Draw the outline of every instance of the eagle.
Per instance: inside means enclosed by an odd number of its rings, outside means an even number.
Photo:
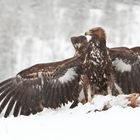
[[[74,56],[68,59],[62,61],[50,63],[37,64],[20,72],[14,77],[8,79],[0,83],[0,114],[4,111],[4,117],[8,117],[11,112],[15,117],[19,115],[26,115],[35,114],[42,111],[44,107],[49,108],[53,108],[55,109],[61,106],[73,101],[71,108],[75,107],[79,102],[85,103],[92,100],[95,94],[100,94],[105,95],[110,94],[116,96],[120,94],[128,94],[134,92],[139,92],[139,80],[135,81],[139,75],[139,57],[140,51],[139,46],[131,49],[125,48],[114,48],[110,49],[106,47],[106,35],[104,30],[100,26],[95,28],[91,29],[84,34],[92,37],[88,42],[86,36],[71,37],[71,41],[76,51]],[[120,67],[120,61],[128,68]]]
[[[79,46],[79,47],[84,49],[79,49],[75,55],[71,58],[61,61],[57,62],[47,63],[37,64],[20,72],[14,77],[8,79],[0,83],[0,115],[3,111],[4,113],[4,117],[8,117],[11,112],[15,117],[19,115],[26,115],[35,114],[42,111],[44,107],[49,108],[53,108],[55,109],[70,102],[77,100],[79,97],[80,92],[82,91],[81,76],[83,74],[83,70],[82,66],[85,59],[85,54],[87,53],[88,47],[83,47],[87,45],[87,40],[85,36],[79,36],[71,39],[73,41],[74,39]]]
[[[113,71],[113,67],[111,59],[109,53],[108,49],[106,46],[106,35],[104,29],[100,27],[95,27],[86,32],[85,31],[85,35],[91,36],[91,38],[88,43],[88,46],[90,50],[86,55],[85,60],[85,65],[84,70],[87,75],[88,79],[89,77],[91,88],[92,86],[92,92],[94,95],[97,94],[105,95],[109,94],[117,96],[117,95],[122,94],[122,90],[121,89],[116,82],[115,79]]]
[[[86,32],[85,35],[87,35],[91,36],[91,38],[88,43],[88,48],[91,50],[87,52],[84,63],[84,73],[88,80],[88,82],[83,82],[83,85],[88,83],[90,85],[91,89],[91,93],[90,97],[92,97],[93,98],[95,94],[107,95],[108,94],[116,95],[123,94],[127,94],[130,102],[130,106],[134,107],[138,106],[138,99],[140,92],[140,78],[139,80],[140,74],[140,47],[134,47],[130,49],[126,47],[110,48],[109,49],[106,45],[106,34],[103,28],[99,27],[95,27]],[[80,47],[76,46],[75,46],[74,47],[77,52]]]
[[[93,97],[92,96],[92,91],[90,83],[90,81],[87,75],[84,71],[84,64],[85,66],[84,61],[82,65],[81,65],[83,73],[81,75],[79,85],[80,83],[79,94],[78,92],[79,96],[79,97],[75,99],[73,103],[70,107],[71,108],[73,108],[77,106],[80,101],[83,105],[84,104],[88,102],[91,102]],[[84,36],[79,36],[78,38],[76,37],[71,37],[71,41],[75,49],[75,56],[79,55],[80,52],[80,54],[83,53],[90,51],[88,46],[87,45],[87,38]],[[81,45],[84,40],[86,40],[86,45]]]
[[[100,27],[96,27],[96,28],[91,29],[84,34],[92,37],[90,39],[88,42],[88,45],[87,45],[83,47],[88,47],[88,50],[86,54],[84,62],[82,67],[83,71],[83,79],[82,83],[84,91],[85,96],[83,97],[87,97],[85,100],[85,102],[91,102],[93,97],[97,94],[106,95],[110,94],[116,96],[123,93],[121,89],[116,82],[115,79],[113,72],[113,67],[111,59],[109,53],[108,49],[106,46],[106,35],[104,30]],[[72,42],[76,52],[83,49],[80,45],[73,40],[72,41]],[[77,106],[80,100],[75,100],[72,106],[73,107]]]
[[[89,53],[87,57],[87,65],[85,69],[87,69],[87,74],[92,83],[94,83],[95,87],[98,88],[96,91],[99,89],[99,93],[104,94],[100,91],[105,91],[101,89],[105,89],[106,93],[110,91],[110,88],[113,92],[112,95],[123,94],[140,93],[140,47],[136,47],[130,48],[130,49],[126,47],[108,48],[106,45],[106,34],[103,28],[101,27],[96,27],[91,29],[87,32],[84,34],[91,36],[91,38],[89,42],[88,41],[89,46],[93,47],[92,51],[88,51]],[[107,92],[108,86],[112,83],[112,84]],[[119,92],[116,92],[116,88],[117,90]]]

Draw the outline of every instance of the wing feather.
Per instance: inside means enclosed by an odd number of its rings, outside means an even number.
[[[15,100],[14,96],[10,101],[8,105],[7,109],[4,116],[5,117],[9,116],[10,113],[14,105],[16,100]]]
[[[10,78],[0,83],[0,86],[1,88],[7,86],[9,84],[11,84],[14,78]]]
[[[1,113],[11,98],[11,96],[12,95],[8,94],[1,104],[0,107],[0,113]]]
[[[71,82],[69,82],[65,84],[65,86],[67,97],[70,102],[72,102],[71,93],[70,92],[70,88],[69,83]]]
[[[16,102],[16,97],[17,99],[18,94],[17,94],[19,90],[19,87],[16,87],[18,88],[13,91],[15,92],[14,95],[10,98],[12,98],[9,103],[6,111],[4,116],[6,117],[9,116],[10,113],[13,107]]]
[[[139,92],[140,94],[140,79],[139,81],[140,73],[140,58],[136,50],[134,52],[132,47],[132,49],[124,48],[126,47],[122,47],[120,48],[111,48],[110,51],[112,62],[114,69],[114,74],[116,81],[117,84],[121,87],[122,91],[126,94],[130,94],[134,92]]]
[[[9,93],[10,92],[12,91],[12,87],[9,87],[3,91],[0,95],[0,103]]]
[[[59,82],[57,81],[54,86],[53,91],[54,94],[53,99],[55,101],[51,102],[53,103],[53,107],[54,109],[58,107],[61,107],[60,101],[60,97],[58,97],[62,94],[60,94],[58,89],[59,87]],[[58,87],[58,88],[57,89],[57,87]]]
[[[54,92],[55,82],[51,81],[50,86],[51,84],[49,93],[46,94],[49,94],[48,102],[47,103],[47,107],[54,108],[53,105],[53,103],[54,99],[53,101],[54,96]]]
[[[62,103],[64,106],[66,102],[67,105],[68,102],[66,89],[65,83],[63,84],[62,85],[62,90],[63,88],[62,95],[63,93],[62,99]]]
[[[0,83],[0,114],[4,109],[4,117],[8,117],[12,112],[15,117],[19,115],[26,115],[35,114],[38,112],[42,111],[44,107],[50,108],[54,108],[61,107],[61,105],[64,105],[68,103],[68,101],[72,101],[79,96],[77,90],[81,72],[81,68],[80,63],[72,63],[70,59],[68,61],[68,66],[67,64],[65,68],[65,65],[60,63],[55,63],[55,65],[51,64],[47,64],[46,66],[36,65],[19,73],[16,77],[11,78]],[[76,61],[76,59],[73,60]]]
[[[21,102],[22,99],[25,94],[24,95],[24,90],[23,85],[21,85],[19,91],[20,89],[19,93],[21,94],[17,94],[16,101],[16,102],[13,113],[16,118],[20,113],[22,105]]]
[[[58,95],[56,95],[59,106],[63,105],[62,104],[63,98],[64,96],[62,90],[62,86],[59,82],[57,88],[56,86],[57,94]]]
[[[46,94],[49,93],[50,93],[51,85],[47,80],[44,84],[44,87],[46,88],[42,89],[43,93],[43,97],[44,95],[43,100],[43,106],[46,107],[47,107],[47,103],[49,99],[50,94]]]
[[[7,89],[12,87],[13,86],[12,83],[9,83],[5,85],[1,87],[0,88],[0,94]]]
[[[16,117],[20,114],[21,105],[19,101],[17,101],[15,106],[13,114],[15,118]]]
[[[1,105],[0,106],[0,113],[1,113],[9,101],[12,97],[13,96],[16,94],[17,90],[18,87],[16,87],[12,85],[11,87],[10,87],[5,90],[4,91],[0,96],[0,101],[2,101]]]

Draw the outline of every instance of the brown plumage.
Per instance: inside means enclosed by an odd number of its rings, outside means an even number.
[[[79,81],[80,86],[79,91],[79,97],[75,100],[74,101],[70,108],[73,108],[78,105],[79,101],[80,102],[84,104],[91,101],[92,99],[91,91],[92,93],[91,88],[90,81],[86,74],[84,73],[82,73],[80,77],[80,83]],[[85,36],[79,36],[78,38],[76,37],[71,37],[71,41],[75,49],[75,56],[78,56],[82,54],[80,53],[84,54],[86,52],[90,51],[87,45],[87,40]],[[84,60],[82,65],[81,65],[84,72]]]
[[[104,30],[100,27],[95,27],[97,28],[94,28],[85,33],[85,35],[90,35],[91,37],[91,38],[88,43],[90,50],[86,57],[85,64],[85,72],[90,80],[90,82],[92,85],[93,93],[96,94],[108,95],[107,94],[117,95],[121,93],[122,93],[120,89],[116,83],[115,82],[113,74],[113,69],[112,64],[109,53],[108,49],[106,46],[106,35]]]
[[[140,47],[135,47],[128,49],[130,48],[124,47],[120,47],[116,48],[111,48],[109,49],[112,62],[113,66],[114,75],[117,83],[121,88],[124,93],[124,94],[139,93],[140,93],[140,60]]]
[[[112,87],[113,87],[116,93],[116,89],[117,89],[122,93],[127,94],[136,93],[140,93],[140,66],[140,47],[135,47],[131,48],[123,47],[107,48],[106,45],[106,36],[105,32],[101,27],[97,27],[92,29],[85,33],[93,38],[89,41],[89,50],[91,47],[91,49],[86,57],[87,59],[86,58],[85,68],[82,69],[87,69],[87,74],[89,78],[90,79],[94,79],[90,81],[94,81],[91,83],[95,83],[95,87],[96,89],[99,85],[99,89],[103,88],[106,89],[108,84],[102,85],[108,81],[113,81],[108,83],[113,83]],[[107,94],[107,92],[100,92],[98,89],[94,91],[94,87],[92,93],[96,92],[102,94]],[[102,77],[105,72],[107,78]],[[99,80],[100,77],[103,80]],[[91,74],[88,73],[92,72],[91,73]],[[93,73],[93,78],[92,76]],[[115,85],[116,87],[113,86]]]
[[[83,72],[82,65],[84,61],[85,56],[87,47],[85,47],[86,49],[78,51],[78,55],[75,55],[74,57],[67,59],[66,60],[53,63],[39,64],[33,66],[20,72],[16,75],[16,77],[11,78],[0,83],[0,114],[5,108],[4,117],[10,116],[9,115],[12,109],[13,110],[13,114],[14,116],[18,116],[19,114],[24,115],[36,114],[38,112],[42,111],[44,107],[51,108],[56,108],[66,104],[67,104],[69,100],[71,102],[75,100],[79,97],[80,81],[81,75]],[[82,42],[78,42],[80,43],[78,44],[82,46],[87,45],[86,38],[84,37]],[[76,37],[77,40],[80,40],[81,37]]]
[[[131,48],[132,51],[138,55],[140,55],[140,46],[135,47]]]
[[[91,37],[91,38],[88,43],[88,46],[84,46],[89,48],[88,49],[85,59],[85,60],[82,67],[84,72],[83,79],[81,77],[82,88],[84,92],[85,96],[84,102],[91,101],[92,97],[93,99],[94,94],[99,94],[106,95],[108,94],[117,95],[123,92],[121,90],[119,87],[115,82],[113,74],[113,70],[112,63],[110,58],[108,49],[106,46],[106,36],[105,31],[100,27],[96,27],[98,28],[94,28],[85,33],[85,35],[90,35]],[[81,49],[73,38],[72,42],[76,52],[76,54],[78,54],[78,50],[82,49],[82,47]],[[72,106],[73,107],[77,105],[79,101],[82,102],[80,101],[82,100],[78,100],[74,102]]]

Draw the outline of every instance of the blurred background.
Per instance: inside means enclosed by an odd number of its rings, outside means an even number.
[[[140,0],[0,0],[0,81],[14,75],[21,70],[37,63],[45,63],[49,62],[62,60],[66,58],[70,57],[74,55],[74,50],[70,41],[70,37],[82,34],[89,29],[96,26],[102,26],[106,30],[107,36],[107,43],[108,47],[112,47],[125,46],[129,47],[136,46],[140,45],[140,38],[139,34],[140,28]]]

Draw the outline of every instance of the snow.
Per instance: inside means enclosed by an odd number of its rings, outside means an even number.
[[[125,72],[126,71],[130,72],[131,70],[131,65],[130,64],[126,64],[125,62],[122,61],[124,60],[116,58],[112,63],[114,67],[115,65],[116,70],[120,71],[121,72]]]
[[[69,69],[68,69],[66,73],[61,77],[59,79],[60,82],[63,83],[70,81],[72,81],[75,77],[76,75],[77,77],[77,74],[74,69],[75,68],[71,68]]]
[[[44,111],[36,115],[24,116],[20,116],[15,119],[12,115],[8,118],[0,117],[0,138],[3,140],[23,140],[28,139],[39,140],[37,139],[44,140],[46,139],[51,140],[86,140],[90,139],[99,140],[117,140],[121,139],[132,140],[132,139],[137,140],[139,139],[140,121],[140,107],[134,108],[124,106],[129,102],[120,96],[116,97],[109,96],[104,96],[98,95],[100,96],[96,96],[92,104],[88,103],[84,105],[80,104],[73,109],[69,109],[70,103],[67,105],[55,110],[49,109],[44,109]],[[108,102],[112,103],[113,107],[106,111],[93,111],[96,109],[101,109],[104,104],[108,103]]]

